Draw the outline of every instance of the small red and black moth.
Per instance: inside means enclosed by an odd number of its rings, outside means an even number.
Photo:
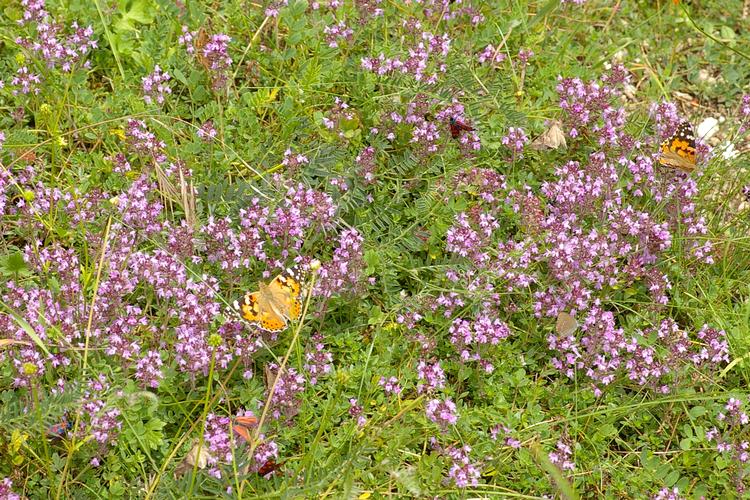
[[[53,438],[63,438],[73,427],[73,422],[66,417],[68,416],[64,414],[62,422],[56,423],[49,427],[46,431],[46,435]]]
[[[454,117],[450,117],[449,123],[450,131],[452,138],[456,139],[460,136],[462,131],[470,132],[475,130],[474,128],[458,120]]]

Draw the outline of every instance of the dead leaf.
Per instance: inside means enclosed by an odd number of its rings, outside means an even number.
[[[208,450],[208,446],[206,442],[201,446],[201,442],[196,442],[192,448],[185,457],[185,459],[179,464],[175,470],[175,475],[178,477],[184,475],[189,470],[197,466],[198,469],[205,469],[208,464],[208,461],[213,458],[211,454]]]

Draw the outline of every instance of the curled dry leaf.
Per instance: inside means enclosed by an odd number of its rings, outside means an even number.
[[[566,148],[567,146],[565,136],[561,126],[561,122],[555,120],[551,120],[548,129],[534,140],[531,145],[534,150]]]
[[[183,475],[197,465],[197,469],[205,469],[208,464],[208,460],[212,458],[212,454],[208,451],[208,447],[206,443],[201,446],[201,442],[196,442],[188,453],[183,461],[179,464],[175,470],[175,475],[178,477]]]

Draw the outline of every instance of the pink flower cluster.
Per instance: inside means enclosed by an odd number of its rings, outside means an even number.
[[[445,387],[445,374],[438,361],[430,362],[424,360],[420,360],[417,367],[417,378],[419,382],[417,386],[417,390],[419,394],[432,392]]]
[[[613,104],[621,94],[621,87],[630,81],[630,76],[622,65],[613,65],[609,72],[601,77],[600,81],[585,82],[578,78],[568,78],[558,77],[557,91],[559,96],[559,105],[563,112],[563,121],[570,137],[575,138],[585,133],[591,134],[600,146],[626,146],[630,144],[628,136],[624,133],[625,117],[625,110],[621,107],[617,107]]]
[[[39,94],[40,90],[41,78],[38,74],[30,72],[27,66],[22,66],[17,71],[11,81],[11,85],[15,87],[12,91],[12,95],[25,94],[23,95],[32,94]]]
[[[628,338],[622,329],[615,326],[614,314],[595,305],[589,311],[580,327],[582,334],[579,338],[574,335],[550,334],[548,338],[549,348],[557,353],[552,359],[553,366],[570,378],[574,378],[577,371],[584,373],[594,384],[594,391],[597,396],[602,394],[601,386],[608,385],[613,382],[618,374],[624,372],[629,379],[641,385],[650,385],[663,394],[670,391],[667,376],[679,374],[680,369],[689,362],[697,366],[707,363],[715,365],[728,361],[729,348],[724,333],[705,326],[697,336],[703,341],[700,345],[692,342],[686,332],[680,329],[674,321],[666,319],[653,331],[639,332]],[[656,342],[646,340],[655,336]]]
[[[92,38],[94,32],[92,26],[82,27],[73,21],[68,34],[63,34],[63,25],[54,22],[38,21],[36,28],[36,36],[24,38],[18,36],[16,43],[29,51],[49,68],[59,67],[64,72],[71,72],[79,65],[84,68],[89,68],[90,62],[84,58],[94,49],[98,47],[97,41]]]
[[[378,383],[384,390],[385,393],[389,395],[397,395],[401,393],[402,389],[397,378],[392,376],[387,378],[385,377],[381,377]]]
[[[358,167],[357,175],[365,185],[372,185],[375,181],[375,175],[377,168],[375,147],[369,146],[363,149],[357,156],[355,160]]]
[[[449,467],[447,476],[444,481],[445,484],[453,484],[459,488],[466,488],[470,486],[478,486],[481,473],[479,464],[472,462],[470,454],[473,449],[467,444],[460,446],[453,446],[443,447],[436,437],[431,437],[429,441],[431,448],[441,455],[447,458],[449,462]]]
[[[725,407],[724,411],[718,413],[717,419],[720,423],[721,429],[714,427],[706,432],[706,440],[715,442],[717,451],[721,453],[730,455],[733,460],[740,464],[746,464],[750,459],[750,442],[747,438],[747,431],[750,418],[743,408],[743,402],[735,398],[730,398]]]
[[[351,228],[341,232],[330,262],[324,263],[318,271],[319,277],[314,290],[315,295],[329,298],[334,295],[345,293],[356,293],[362,285],[362,276],[365,265],[363,257],[364,253],[363,245],[364,239],[356,229]]]
[[[300,153],[293,153],[292,149],[290,148],[285,150],[283,159],[281,164],[287,167],[287,172],[291,174],[295,172],[302,165],[309,164],[309,159],[304,155]]]
[[[157,138],[155,134],[150,131],[146,123],[142,120],[128,119],[125,134],[126,139],[129,149],[134,153],[142,157],[150,159],[160,164],[166,162],[167,156],[165,151],[166,147],[165,142]]]
[[[229,54],[229,44],[231,39],[228,35],[221,33],[210,35],[202,46],[197,46],[196,42],[202,42],[197,35],[198,31],[190,31],[187,26],[182,26],[182,35],[178,38],[179,45],[184,45],[188,54],[195,56],[208,73],[211,80],[211,86],[214,91],[218,91],[223,89],[227,86],[231,67],[233,61]]]
[[[450,120],[453,120],[464,123],[471,121],[466,117],[464,105],[454,98],[450,105],[443,107],[436,115],[437,120],[444,123],[450,123]],[[473,152],[481,150],[481,141],[476,131],[471,131],[463,131],[458,138],[459,146],[462,152],[468,156]]]
[[[196,134],[198,138],[207,143],[213,142],[216,138],[218,134],[217,130],[215,128],[212,120],[207,120],[197,129]]]
[[[309,376],[311,385],[315,385],[318,381],[318,377],[331,373],[333,357],[331,353],[325,350],[325,346],[323,343],[323,337],[321,333],[317,333],[310,338],[314,345],[312,349],[305,353],[305,363],[304,368]]]
[[[526,144],[528,143],[528,138],[522,128],[510,127],[506,136],[502,137],[501,141],[503,145],[507,146],[514,154],[514,158],[522,153]]]
[[[94,440],[102,445],[115,443],[120,431],[122,427],[121,416],[121,411],[117,408],[112,406],[107,402],[106,395],[110,388],[106,377],[101,373],[97,378],[89,381],[87,389],[84,392],[80,406],[83,414],[88,417],[89,423],[89,431]]]
[[[683,500],[684,498],[679,494],[679,490],[677,487],[673,487],[671,490],[668,488],[662,488],[655,494],[651,498],[651,500]]]
[[[286,367],[279,373],[279,366],[274,363],[270,363],[267,368],[270,377],[278,378],[273,395],[270,400],[271,414],[278,419],[283,415],[288,418],[294,417],[299,410],[301,402],[301,394],[305,388],[305,378],[293,368]]]
[[[501,430],[505,436],[504,441],[505,446],[508,446],[514,449],[520,449],[521,443],[518,439],[514,437],[513,433],[513,429],[504,425],[499,424],[491,428],[490,431],[491,438],[494,442],[496,440]]]
[[[324,28],[324,33],[326,41],[329,47],[334,48],[339,47],[339,44],[346,41],[350,41],[353,37],[354,31],[346,25],[345,21],[340,21],[336,24],[333,24]]]
[[[234,230],[231,218],[216,219],[210,216],[207,222],[199,231],[206,243],[206,258],[208,262],[218,264],[221,269],[229,271],[240,268],[250,267],[252,262],[261,261],[280,269],[286,268],[286,259],[291,251],[298,251],[302,246],[309,231],[324,230],[330,231],[334,229],[334,218],[337,208],[330,196],[300,184],[287,183],[285,198],[274,208],[262,204],[259,198],[250,199],[249,206],[239,211],[239,228]]]
[[[0,498],[7,500],[21,500],[21,496],[17,494],[12,491],[12,481],[7,477],[0,480]]]
[[[495,370],[493,366],[489,361],[483,359],[480,353],[483,346],[497,345],[503,340],[510,336],[510,329],[506,323],[498,318],[489,308],[482,311],[471,321],[455,318],[449,328],[450,340],[462,361],[479,361],[483,368],[488,374]]]
[[[395,73],[409,74],[417,81],[426,83],[431,85],[437,83],[440,73],[444,73],[447,68],[445,61],[450,49],[451,40],[447,34],[437,35],[425,31],[418,34],[422,24],[417,20],[411,19],[404,21],[404,25],[409,33],[414,33],[413,45],[408,49],[408,57],[403,56],[387,57],[382,53],[376,58],[362,58],[361,63],[362,68],[375,73],[380,76],[389,75]]]
[[[503,62],[507,58],[506,53],[502,51],[502,47],[496,47],[492,44],[488,44],[477,56],[477,61],[481,64],[497,65]]]
[[[479,480],[481,473],[477,465],[471,462],[470,453],[472,449],[468,444],[461,447],[450,446],[442,452],[452,461],[448,473],[448,480],[454,484],[459,488],[464,488],[478,485]]]
[[[351,123],[355,121],[356,117],[353,109],[351,109],[348,103],[339,97],[335,97],[334,106],[329,110],[328,115],[323,117],[322,120],[323,126],[328,130],[337,132],[339,139],[346,139],[345,131],[343,127],[345,123]]]
[[[20,4],[24,9],[21,20],[17,22],[22,25],[31,22],[38,22],[44,20],[49,15],[45,8],[46,0],[21,0]]]
[[[557,466],[563,471],[571,471],[575,470],[575,463],[571,460],[573,452],[571,446],[561,439],[557,442],[555,450],[551,451],[548,455],[550,462]]]
[[[350,407],[348,411],[349,415],[356,418],[358,427],[364,427],[367,422],[367,418],[363,415],[363,409],[356,398],[350,398],[349,401]]]
[[[232,440],[229,431],[230,418],[225,416],[220,416],[210,412],[206,417],[204,428],[203,441],[209,452],[207,462],[210,467],[209,474],[217,478],[221,478],[220,464],[231,464],[233,461],[233,453]]]
[[[458,416],[455,403],[449,398],[445,398],[444,400],[436,399],[432,399],[427,402],[425,406],[425,410],[427,418],[435,423],[444,431],[450,426],[454,425],[458,420]]]
[[[251,468],[252,472],[259,472],[264,465],[271,461],[275,461],[278,458],[279,454],[278,446],[275,441],[266,438],[266,434],[260,434],[258,437],[260,442],[256,447],[253,454],[253,462]]]
[[[160,105],[165,102],[166,95],[171,94],[171,88],[167,83],[172,77],[167,73],[162,71],[159,65],[156,65],[152,73],[142,78],[142,89],[144,96],[144,100],[146,104],[150,105],[155,102]]]

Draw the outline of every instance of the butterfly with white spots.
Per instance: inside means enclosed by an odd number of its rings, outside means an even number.
[[[296,269],[287,269],[268,283],[259,282],[258,292],[247,292],[241,302],[235,301],[234,306],[242,318],[262,329],[271,332],[280,332],[287,328],[289,322],[299,319],[302,309],[302,301],[304,297],[303,288]]]

